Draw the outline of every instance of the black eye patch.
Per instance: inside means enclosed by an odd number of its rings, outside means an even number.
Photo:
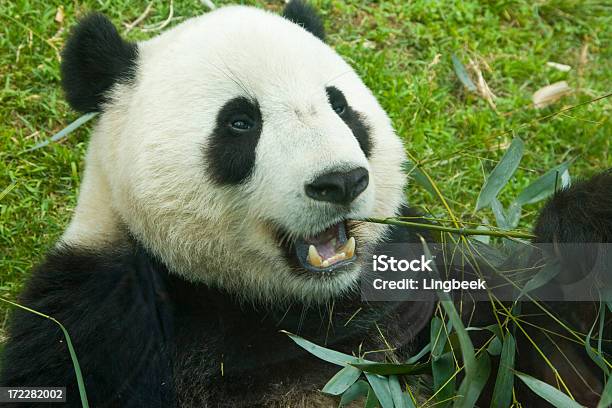
[[[204,151],[209,173],[214,181],[221,185],[238,184],[244,181],[251,175],[255,162],[255,152],[261,132],[263,124],[259,107],[257,103],[244,97],[237,97],[225,103],[217,115],[215,128],[210,136],[208,144],[204,147]]]
[[[366,123],[365,118],[362,114],[356,111],[348,104],[344,95],[338,88],[331,86],[326,88],[327,97],[332,108],[351,130],[354,136],[357,140],[366,157],[370,156],[372,145],[370,135],[370,130]]]

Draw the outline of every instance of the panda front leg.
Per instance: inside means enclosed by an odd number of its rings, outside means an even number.
[[[171,328],[171,307],[166,299],[164,271],[149,261],[147,256],[127,246],[93,251],[65,246],[60,246],[49,254],[46,259],[34,272],[18,303],[53,317],[65,326],[71,337],[81,369],[90,406],[127,407],[165,407],[174,405],[174,390],[169,359]],[[66,387],[67,406],[81,406],[75,372],[63,334],[56,323],[21,309],[15,309],[11,316],[0,377],[0,386]]]

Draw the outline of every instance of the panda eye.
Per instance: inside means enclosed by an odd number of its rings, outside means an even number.
[[[333,105],[332,106],[333,110],[337,113],[336,114],[340,115],[344,114],[344,113],[346,109],[346,105],[344,104],[335,104]]]
[[[332,86],[333,87],[327,87],[326,90],[328,100],[332,108],[337,115],[342,116],[346,113],[348,109],[348,105],[345,97],[343,93],[338,89]]]
[[[241,115],[236,115],[230,119],[229,124],[230,128],[234,131],[239,132],[245,132],[251,130],[254,126],[254,122],[249,116],[244,114],[239,114]]]

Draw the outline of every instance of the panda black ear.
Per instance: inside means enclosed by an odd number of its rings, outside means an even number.
[[[107,97],[107,93],[114,84],[131,80],[134,76],[138,50],[136,44],[123,40],[112,23],[104,15],[97,13],[92,13],[82,19],[71,34],[63,50],[61,67],[62,85],[69,103],[75,110],[82,112],[100,111]]]
[[[283,17],[301,26],[323,41],[325,40],[325,34],[323,22],[321,18],[314,8],[302,0],[291,0],[285,7],[283,13]]]

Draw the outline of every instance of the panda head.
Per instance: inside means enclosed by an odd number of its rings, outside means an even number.
[[[80,22],[66,45],[62,67],[63,85],[69,102],[76,110],[101,112],[87,155],[85,174],[75,215],[64,237],[64,242],[99,246],[101,241],[116,241],[126,230],[173,271],[189,279],[229,290],[248,299],[324,301],[354,287],[369,249],[386,235],[386,226],[361,222],[360,218],[394,216],[403,203],[403,145],[393,131],[389,118],[352,68],[324,42],[322,25],[315,12],[300,1],[292,1],[281,16],[251,7],[229,6],[189,20],[148,41],[135,44],[124,41],[106,18],[94,13]]]

